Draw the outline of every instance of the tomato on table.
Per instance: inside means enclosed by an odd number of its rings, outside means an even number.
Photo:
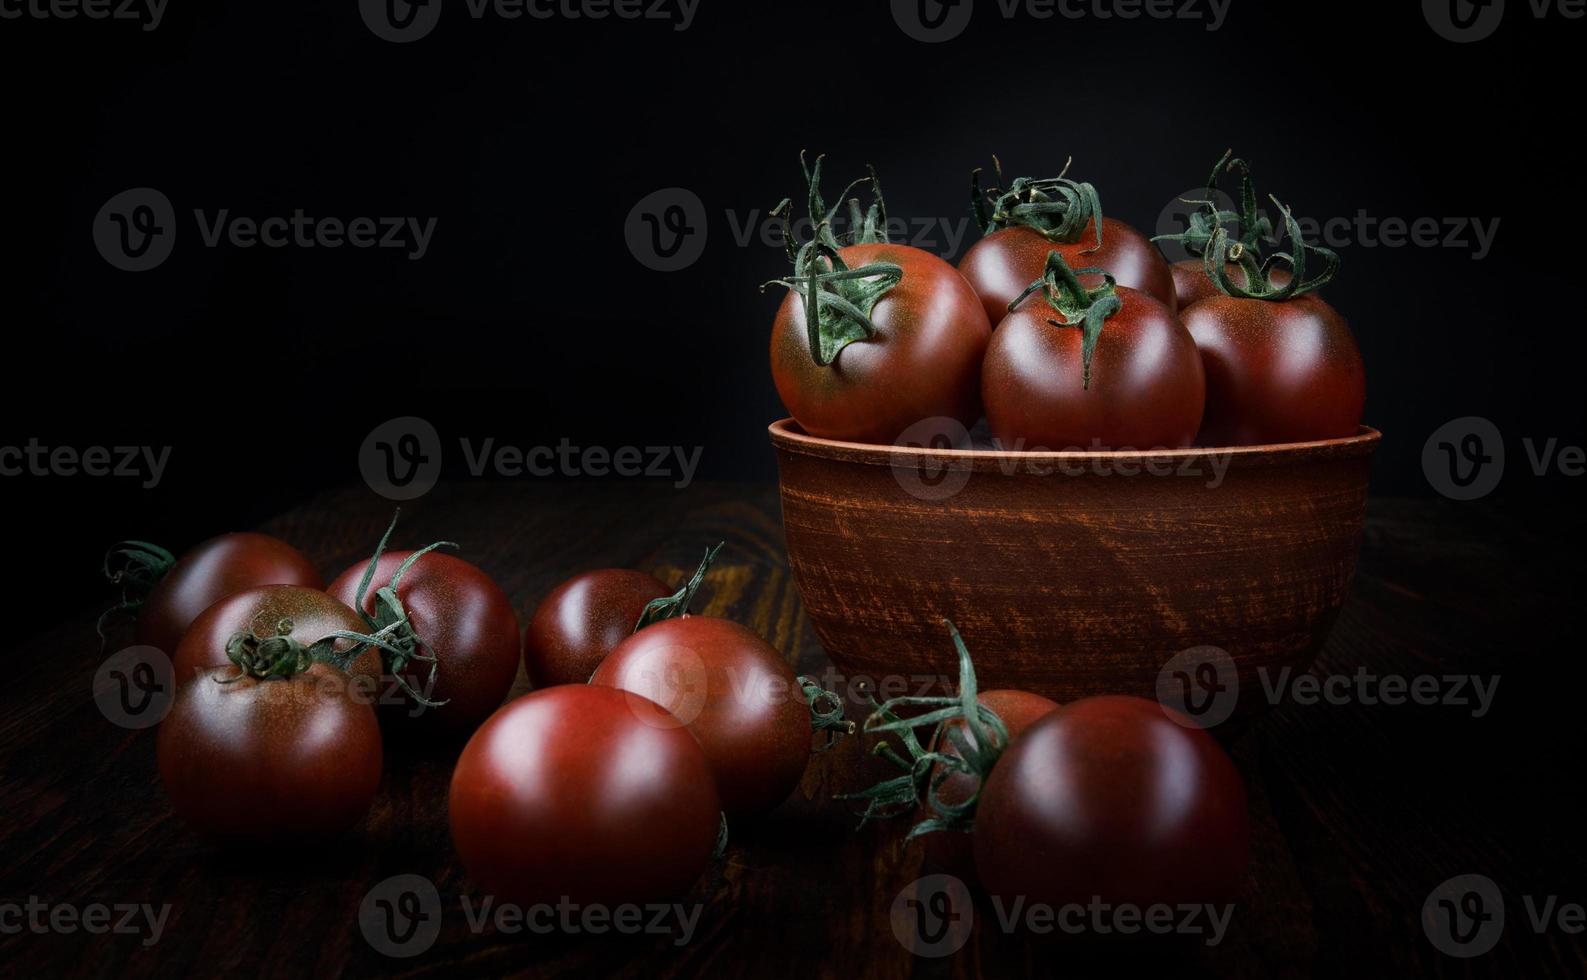
[[[676,722],[657,724],[665,710],[628,692],[597,685],[565,685],[532,692],[502,707],[475,732],[459,758],[450,784],[449,819],[452,838],[467,871],[483,892],[524,906],[567,899],[578,904],[662,901],[684,893],[708,865],[721,827],[720,807],[708,761],[694,737]]]
[[[779,653],[755,633],[736,623],[715,617],[687,616],[647,625],[620,644],[595,672],[591,684],[613,687],[642,697],[640,705],[661,705],[655,724],[681,724],[697,739],[710,763],[722,807],[729,818],[759,815],[783,802],[799,783],[811,753],[811,707],[794,672]]]
[[[988,892],[1010,902],[1018,898],[1057,907],[1099,899],[1110,904],[1150,905],[1232,901],[1243,889],[1249,854],[1249,824],[1244,786],[1236,768],[1211,735],[1184,719],[1174,720],[1158,702],[1126,696],[1100,696],[1072,702],[1037,720],[1009,745],[983,784],[974,819],[973,844],[976,870]]]
[[[349,567],[329,587],[327,592],[366,616],[365,633],[373,633],[401,618],[407,622],[394,641],[407,652],[395,665],[387,650],[387,673],[402,677],[402,696],[381,705],[387,715],[453,733],[469,732],[500,706],[513,685],[520,662],[521,640],[517,616],[511,600],[485,572],[467,561],[431,548],[420,550],[384,550],[384,539],[375,559]]]
[[[356,692],[350,677],[335,666],[313,659],[309,650],[289,637],[240,635],[227,643],[234,664],[206,671],[180,687],[170,712],[159,726],[156,750],[160,779],[178,815],[201,835],[223,843],[301,845],[332,838],[356,824],[369,809],[380,781],[383,753],[379,724],[369,700]]]
[[[140,541],[121,542],[105,558],[106,575],[124,590],[122,603],[101,618],[101,631],[112,613],[136,612],[135,636],[137,644],[155,647],[172,656],[189,625],[214,602],[239,592],[264,585],[295,585],[319,590],[324,585],[320,574],[301,552],[277,538],[253,532],[223,534],[193,547],[179,559],[161,547]]]

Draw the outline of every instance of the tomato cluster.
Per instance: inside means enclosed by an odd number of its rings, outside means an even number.
[[[787,799],[802,778],[812,749],[812,731],[841,729],[847,724],[810,679],[797,677],[781,654],[750,629],[720,617],[690,615],[690,605],[721,545],[710,551],[685,586],[671,594],[656,578],[626,569],[605,569],[577,575],[552,590],[535,610],[526,637],[526,664],[535,683],[548,685],[503,707],[470,739],[453,775],[449,810],[453,839],[470,874],[487,889],[523,902],[555,901],[563,895],[587,902],[640,901],[670,897],[698,878],[727,822],[758,817]]]
[[[179,692],[158,733],[158,770],[174,809],[200,835],[220,843],[332,836],[353,827],[369,809],[380,782],[387,735],[416,731],[435,738],[469,734],[452,776],[449,815],[456,849],[478,885],[511,900],[613,902],[671,897],[698,877],[731,821],[756,818],[786,800],[804,774],[816,733],[853,730],[830,694],[795,674],[782,655],[751,630],[725,619],[688,613],[720,544],[677,592],[646,573],[614,568],[581,574],[551,591],[529,621],[524,657],[513,602],[481,569],[440,550],[446,542],[415,551],[387,549],[395,521],[370,559],[346,570],[326,588],[295,548],[264,535],[231,535],[200,546],[180,560],[155,546],[131,542],[114,548],[106,566],[140,622],[181,623],[187,608],[209,601],[177,634],[173,659]],[[536,690],[503,706],[523,658]]]
[[[984,234],[954,269],[928,252],[889,242],[879,189],[868,212],[849,201],[850,229],[837,233],[842,202],[829,208],[820,191],[821,161],[806,170],[813,233],[803,246],[787,243],[793,269],[772,330],[770,367],[788,413],[811,435],[846,442],[928,444],[969,430],[983,414],[997,447],[1009,451],[1121,450],[1286,443],[1347,437],[1357,433],[1365,398],[1364,367],[1347,322],[1315,293],[1338,269],[1334,252],[1304,242],[1299,225],[1281,204],[1282,236],[1258,209],[1247,166],[1227,153],[1209,182],[1209,201],[1222,172],[1241,172],[1244,205],[1238,214],[1209,205],[1174,237],[1199,258],[1171,266],[1142,233],[1103,213],[1095,186],[1068,177],[1015,179],[983,191],[978,171],[972,178],[972,201]],[[1290,251],[1275,251],[1286,235]]]
[[[389,528],[371,560],[348,569],[327,588],[308,559],[284,541],[261,534],[228,534],[200,544],[180,559],[146,542],[127,542],[111,550],[105,569],[124,592],[116,611],[136,613],[135,637],[171,656],[178,691],[158,734],[158,771],[175,810],[200,834],[221,842],[337,834],[358,822],[374,800],[384,759],[382,721],[438,737],[471,731],[504,700],[519,670],[520,640],[517,616],[506,594],[478,567],[432,547],[415,551],[388,551]]]

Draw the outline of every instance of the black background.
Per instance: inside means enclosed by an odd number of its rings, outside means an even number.
[[[1523,436],[1583,442],[1582,326],[1571,231],[1581,212],[1577,169],[1557,135],[1580,115],[1576,64],[1587,25],[1514,3],[1493,38],[1462,46],[1437,37],[1415,2],[1366,6],[1234,3],[1220,31],[1200,20],[1006,19],[986,0],[961,38],[932,46],[907,38],[884,3],[701,2],[695,23],[472,18],[453,0],[432,35],[407,45],[377,39],[351,0],[254,4],[172,2],[159,29],[84,20],[0,20],[7,213],[4,232],[6,363],[0,445],[171,445],[171,465],[156,490],[118,479],[11,477],[1,481],[11,545],[48,587],[31,608],[61,612],[98,593],[96,562],[104,543],[131,535],[182,547],[219,531],[245,527],[328,485],[359,482],[358,446],[376,423],[408,413],[432,420],[451,449],[463,434],[519,445],[702,445],[704,478],[773,479],[764,425],[782,414],[765,362],[774,297],[756,290],[784,267],[779,249],[735,241],[734,227],[800,190],[799,149],[828,153],[833,186],[875,163],[895,214],[957,222],[967,216],[967,173],[997,152],[1014,173],[1052,173],[1072,154],[1075,176],[1098,184],[1106,211],[1151,232],[1163,205],[1197,184],[1226,146],[1253,161],[1260,185],[1304,215],[1502,219],[1491,255],[1476,262],[1467,248],[1349,247],[1328,299],[1350,317],[1369,369],[1367,421],[1385,432],[1373,483],[1377,495],[1431,495],[1421,470],[1422,442],[1445,420],[1474,414],[1494,420],[1518,460]],[[192,209],[261,218],[276,215],[437,217],[436,237],[422,262],[383,250],[202,247]],[[139,185],[164,191],[180,218],[176,253],[153,272],[113,269],[94,248],[90,223],[110,196]],[[659,274],[639,264],[624,243],[624,218],[643,195],[674,185],[695,191],[709,212],[706,252],[686,271]],[[1534,478],[1515,465],[1497,500],[1571,493],[1570,480]],[[447,475],[466,476],[453,450]]]

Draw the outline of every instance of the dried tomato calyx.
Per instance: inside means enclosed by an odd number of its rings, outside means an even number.
[[[1288,208],[1272,197],[1282,216],[1286,236],[1291,240],[1292,252],[1276,251],[1263,260],[1241,242],[1232,240],[1225,228],[1215,227],[1203,258],[1204,269],[1208,277],[1221,292],[1232,297],[1282,302],[1319,289],[1333,279],[1340,265],[1339,253],[1325,247],[1306,244],[1301,227]],[[1229,273],[1229,266],[1239,266],[1244,274],[1244,284],[1236,283]],[[1287,277],[1277,282],[1273,273],[1287,268]],[[1309,275],[1316,267],[1311,263],[1314,258],[1322,259],[1322,269]]]
[[[1102,246],[1102,209],[1095,185],[1066,178],[1072,158],[1056,178],[1016,178],[1003,190],[1004,177],[1000,162],[994,155],[993,162],[998,185],[983,191],[981,184],[982,169],[978,168],[971,175],[972,210],[984,235],[1012,227],[1025,227],[1037,232],[1050,241],[1067,244],[1080,242],[1088,225],[1094,227],[1095,245],[1085,251],[1093,251]]]

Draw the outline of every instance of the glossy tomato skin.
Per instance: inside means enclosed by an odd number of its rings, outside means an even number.
[[[1091,224],[1076,243],[1055,243],[1028,227],[1010,227],[987,235],[968,249],[958,267],[980,297],[990,322],[995,328],[1008,314],[1008,305],[1020,296],[1029,285],[1043,277],[1050,253],[1057,250],[1072,269],[1100,268],[1113,276],[1119,285],[1147,293],[1172,310],[1176,302],[1174,277],[1167,262],[1144,235],[1119,220],[1103,217],[1103,243],[1099,249]],[[1101,284],[1100,276],[1084,276],[1081,283],[1093,288]]]
[[[712,768],[722,806],[729,818],[759,815],[782,803],[799,783],[810,756],[811,730],[809,707],[792,669],[775,649],[746,627],[720,618],[690,616],[656,623],[627,638],[597,669],[590,682],[631,692],[662,706],[668,714],[658,724],[674,718],[697,738]]]
[[[1364,363],[1345,318],[1313,293],[1295,299],[1279,302],[1217,296],[1199,302],[1183,312],[1183,318],[1200,351],[1207,377],[1206,412],[1197,443],[1208,446],[1258,445],[1341,438],[1357,434],[1366,396]]]
[[[237,844],[274,843],[295,845],[332,836],[351,828],[367,812],[380,782],[382,759],[381,732],[372,706],[348,693],[349,677],[328,665],[316,664],[290,680],[218,682],[236,675],[234,667],[217,668],[182,686],[156,737],[159,775],[177,813],[199,834],[215,841]]]
[[[568,898],[579,904],[661,901],[686,892],[711,859],[721,815],[708,764],[696,741],[678,725],[653,723],[663,709],[616,689],[590,685],[566,685],[532,692],[505,705],[472,736],[458,761],[451,783],[448,813],[453,841],[470,875],[483,892],[524,906]]]
[[[996,713],[1003,722],[1012,741],[1037,720],[1060,707],[1056,702],[1036,694],[1017,690],[990,690],[978,694],[978,702]],[[943,831],[929,834],[922,837],[928,857],[940,867],[968,883],[977,883],[971,833]],[[937,793],[938,798],[945,803],[960,804],[968,800],[978,787],[976,778],[966,773],[954,772],[945,779]],[[943,736],[934,750],[957,757],[960,753],[946,735],[949,727],[962,732],[971,745],[975,744],[974,736],[965,729],[962,721],[957,720],[944,727]],[[926,815],[923,808],[920,817]]]
[[[652,575],[632,569],[602,569],[577,575],[556,587],[540,602],[525,633],[524,662],[531,683],[537,687],[587,682],[604,658],[632,633],[648,602],[671,594],[672,590]]]
[[[226,596],[263,585],[286,584],[318,589],[324,585],[319,573],[301,552],[277,538],[252,532],[225,534],[196,545],[182,557],[151,590],[139,612],[135,633],[137,642],[172,654],[190,624],[209,606]]]
[[[1171,267],[1178,306],[1181,313],[1193,304],[1209,297],[1224,295],[1206,274],[1203,261],[1199,258],[1177,262]],[[1242,266],[1231,263],[1225,267],[1231,280],[1242,287],[1246,286],[1246,275]],[[1270,271],[1270,279],[1275,286],[1282,286],[1290,282],[1290,274],[1282,269],[1275,268]]]
[[[903,268],[903,279],[878,302],[871,315],[878,333],[845,347],[830,366],[818,366],[811,355],[802,300],[790,290],[776,316],[771,341],[771,363],[774,380],[785,407],[806,432],[819,438],[889,445],[908,429],[928,440],[935,434],[953,435],[951,423],[940,426],[941,432],[924,433],[911,427],[931,419],[951,419],[967,429],[980,417],[979,367],[991,330],[975,292],[953,266],[924,251],[909,246],[880,244],[847,246],[838,253],[851,268],[878,262],[891,262]]]
[[[401,696],[381,705],[388,718],[413,720],[449,733],[471,732],[501,704],[515,681],[520,660],[521,640],[516,613],[508,596],[478,566],[438,550],[424,555],[405,574],[397,592],[427,653],[439,659],[435,689],[426,694],[431,700],[448,702],[437,708],[425,708]],[[373,615],[375,590],[385,586],[412,551],[388,551],[382,555],[364,601],[364,611]],[[361,561],[341,574],[326,591],[347,604],[355,603],[358,585],[369,563]],[[424,693],[429,664],[414,662],[405,673],[414,688]]]
[[[1233,901],[1243,887],[1249,855],[1249,823],[1244,786],[1232,762],[1206,731],[1177,723],[1153,700],[1105,695],[1073,702],[1039,719],[1014,740],[992,771],[978,803],[973,840],[976,867],[987,890],[1009,902],[1019,896],[1055,907],[1092,901],[1141,905]]]
[[[230,664],[225,647],[234,634],[250,630],[262,638],[276,635],[282,619],[292,620],[292,637],[308,647],[338,630],[367,633],[367,625],[349,606],[320,589],[286,585],[272,585],[246,590],[219,600],[196,618],[178,645],[173,660],[177,684],[184,684],[203,672]],[[367,647],[349,667],[347,672],[362,680],[361,688],[376,691],[382,675],[382,661],[377,648]],[[346,652],[356,645],[353,641],[339,640],[335,645],[336,652]]]
[[[1085,385],[1080,327],[1054,327],[1048,320],[1064,319],[1041,295],[1033,295],[998,326],[984,360],[982,384],[990,430],[1005,450],[1078,450],[1178,448],[1191,445],[1200,426],[1205,396],[1204,366],[1191,336],[1169,308],[1143,293],[1121,287],[1116,291],[1124,306],[1103,327],[1092,359],[1089,389]]]

